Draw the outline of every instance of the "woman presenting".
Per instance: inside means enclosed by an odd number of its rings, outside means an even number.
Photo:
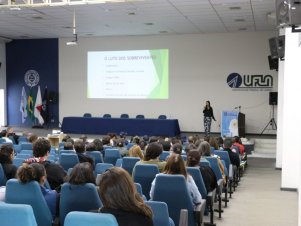
[[[205,134],[207,137],[210,133],[211,125],[212,118],[215,122],[216,120],[214,116],[213,111],[213,110],[210,104],[210,101],[206,101],[206,104],[203,111],[204,115],[204,126]]]

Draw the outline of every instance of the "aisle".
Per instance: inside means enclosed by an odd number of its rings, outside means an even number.
[[[271,159],[249,158],[249,166],[236,191],[230,200],[227,208],[224,208],[224,212],[220,221],[216,216],[215,223],[219,226],[297,226],[297,216],[298,206],[297,202],[298,198],[297,192],[280,191],[281,171],[274,169],[275,163],[275,159]]]

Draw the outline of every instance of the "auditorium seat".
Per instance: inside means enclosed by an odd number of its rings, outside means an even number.
[[[26,142],[24,143],[28,142],[28,140],[26,136],[21,136],[18,138],[19,144]]]
[[[22,149],[19,154],[27,154],[31,156],[33,156],[33,150],[31,149],[27,150],[29,149]]]
[[[67,214],[64,225],[67,226],[118,226],[117,220],[116,219],[112,214],[98,213],[81,212],[77,211],[74,211]]]
[[[36,221],[32,207],[30,205],[22,204],[10,204],[2,202],[0,202],[0,212],[1,226],[38,226]]]
[[[22,158],[15,157],[13,160],[13,166],[14,164],[17,168],[21,166],[24,161],[24,159]]]
[[[136,119],[144,119],[145,117],[145,116],[141,114],[137,114],[139,115],[136,115]]]
[[[126,170],[131,176],[132,174],[132,172],[135,165],[139,160],[140,162],[140,158],[138,157],[124,157],[122,160],[122,168]]]
[[[104,162],[102,154],[98,151],[87,151],[86,154],[94,159],[94,164],[96,165],[98,163],[102,163]]]
[[[92,114],[90,113],[84,113],[83,117],[92,117]]]
[[[169,216],[168,208],[166,203],[157,201],[147,201],[144,203],[150,207],[151,207],[153,214],[153,220],[154,226],[175,226],[174,222],[173,221]]]
[[[114,165],[110,163],[98,163],[97,165],[96,163],[95,172],[97,174],[101,174],[107,170],[108,169],[114,167]]]
[[[160,115],[159,114],[158,119],[167,119],[167,116],[165,115]]]
[[[0,186],[5,186],[7,181],[7,179],[4,172],[2,165],[1,163],[0,165]]]
[[[181,209],[188,209],[188,226],[202,225],[204,212],[205,211],[206,201],[207,200],[203,199],[201,204],[197,205],[195,208],[192,202],[190,193],[188,192],[187,183],[183,175],[176,175],[160,174],[156,176],[156,183],[154,188],[153,201],[159,201],[164,202],[167,204],[170,216],[174,220],[175,225],[179,225],[180,220],[179,216],[180,216]]]
[[[142,186],[138,183],[134,183],[138,194],[142,197],[144,201],[148,200],[145,198],[147,197],[143,195]]]
[[[129,118],[129,115],[125,113],[121,114],[120,118]]]
[[[161,162],[162,161],[166,161],[166,159],[170,154],[170,152],[168,151],[162,151],[162,152],[159,158]]]
[[[105,149],[104,160],[105,163],[110,163],[114,165],[116,164],[116,160],[120,158],[121,158],[121,153],[120,155],[119,149],[113,148],[107,148],[109,149]]]
[[[24,141],[22,144],[21,142],[21,151],[24,150],[32,150],[33,148],[33,144],[28,142],[25,143]]]
[[[105,114],[104,113],[103,118],[111,118],[111,114]]]
[[[78,157],[76,153],[69,154],[65,153],[64,153],[60,155],[59,163],[64,169],[66,172],[69,168],[73,168],[78,162],[79,164],[79,160]]]

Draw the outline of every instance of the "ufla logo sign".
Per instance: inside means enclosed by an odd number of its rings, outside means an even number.
[[[272,90],[273,86],[273,77],[270,75],[245,75],[241,76],[240,74],[234,72],[234,73],[229,74],[227,78],[227,84],[231,87],[233,91],[268,91]]]

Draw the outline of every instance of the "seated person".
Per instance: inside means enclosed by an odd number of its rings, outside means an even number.
[[[85,162],[89,162],[93,167],[94,169],[94,162],[93,158],[92,158],[85,153],[86,151],[85,144],[81,139],[74,141],[74,148],[78,156],[79,160],[80,163]]]
[[[72,143],[68,141],[69,142],[64,142],[64,150],[70,150],[74,151],[74,147]]]
[[[162,172],[165,166],[166,162],[164,161],[160,161],[159,158],[163,150],[162,149],[162,145],[156,142],[152,142],[154,143],[150,143],[146,148],[146,151],[144,157],[144,159],[136,163],[137,164],[153,164],[157,165],[160,172]]]
[[[5,175],[7,179],[8,180],[12,178],[15,178],[17,170],[17,167],[14,165],[13,164],[14,155],[15,153],[12,145],[10,144],[3,144],[0,149],[0,162],[2,165],[4,172]]]
[[[84,163],[79,163],[74,166],[70,175],[69,177],[68,175],[67,182],[69,182],[70,184],[77,185],[82,185],[86,183],[91,183],[95,184],[95,177],[93,172],[93,168],[89,162],[82,162]]]
[[[88,152],[92,151],[96,151],[96,147],[95,143],[92,142],[88,143],[90,142],[86,143],[86,151]]]
[[[142,160],[144,157],[144,155],[139,145],[134,145],[129,149],[128,156],[131,157],[138,157]]]
[[[47,160],[47,159],[50,154],[51,146],[49,140],[48,140],[44,138],[39,138],[33,145],[33,152],[34,158],[30,158],[25,160],[24,162],[29,164],[34,163],[38,163],[43,164],[46,170],[47,178],[48,181],[50,185],[51,189],[55,189],[58,191],[60,190],[60,186],[64,183],[64,179],[66,175],[66,173],[63,168],[59,164],[53,163]]]
[[[235,135],[232,139],[233,144],[231,145],[235,146],[239,148],[239,152],[241,156],[242,155],[243,157],[245,150],[245,148],[241,141],[240,137],[236,136]]]
[[[5,140],[6,143],[11,143],[12,145],[13,141],[12,140],[8,138],[8,135],[7,130],[2,130],[0,134],[0,137]]]
[[[188,191],[191,196],[192,203],[194,204],[194,207],[201,203],[202,199],[202,197],[192,177],[192,176],[187,173],[185,165],[181,155],[177,154],[172,154],[168,159],[166,165],[164,169],[163,174],[167,174],[178,175],[176,174],[183,175],[185,178],[187,183],[187,187]],[[155,185],[156,183],[156,178],[155,178],[152,183],[150,193],[151,200],[153,198]]]
[[[54,219],[58,214],[59,213],[58,209],[59,205],[59,194],[54,190],[47,189],[44,184],[45,184],[46,178],[46,171],[44,165],[43,165],[39,163],[33,163],[29,165],[25,163],[18,169],[17,174],[17,176],[19,180],[23,183],[27,183],[33,181],[37,181],[39,184],[43,195],[48,206],[51,212]]]
[[[114,167],[109,169],[101,175],[99,186],[99,193],[103,206],[97,212],[103,213],[107,213],[111,214],[115,216],[119,226],[153,226],[152,213],[151,209],[144,203],[142,198],[137,192],[136,188],[132,179],[128,172],[123,169],[119,167]]]
[[[17,135],[16,134],[13,129],[12,127],[8,127],[7,130],[7,137],[12,136],[14,139],[17,145],[19,142],[19,136]]]
[[[232,144],[232,139],[230,138],[226,138],[223,145],[224,151],[227,151],[229,155],[230,161],[232,165],[237,167],[237,170],[240,166],[240,160],[239,155],[231,150]]]
[[[183,148],[181,144],[179,143],[175,143],[171,148],[171,150],[173,153],[181,155],[182,153],[182,148]]]
[[[35,134],[30,134],[28,137],[28,142],[33,143],[38,139],[38,136]]]

